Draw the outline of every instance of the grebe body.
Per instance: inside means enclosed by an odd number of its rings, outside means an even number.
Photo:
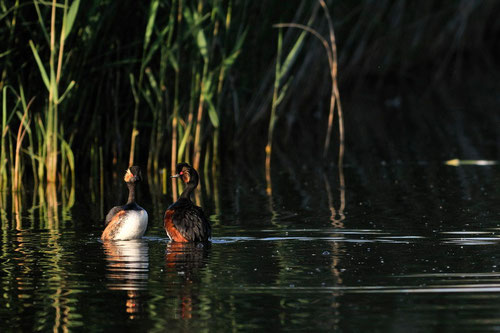
[[[204,213],[202,208],[197,206],[191,201],[190,196],[199,183],[199,177],[197,171],[186,163],[181,163],[177,165],[177,173],[171,177],[175,178],[180,177],[186,186],[179,199],[167,208],[164,217],[164,227],[167,234],[172,241],[179,242],[207,242],[211,236],[211,227],[209,222]]]
[[[129,195],[127,203],[122,206],[114,206],[109,212],[106,217],[106,227],[101,237],[104,240],[128,240],[141,238],[144,234],[146,230],[148,222],[148,215],[146,211],[135,202],[135,191],[136,183],[142,180],[140,168],[136,166],[131,166],[127,171],[124,178],[129,190]]]

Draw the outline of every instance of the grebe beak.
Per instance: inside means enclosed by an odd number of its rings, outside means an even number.
[[[176,178],[180,177],[180,174],[176,174],[174,175],[173,175],[169,178]]]

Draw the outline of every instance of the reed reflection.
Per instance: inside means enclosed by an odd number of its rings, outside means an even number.
[[[345,206],[345,184],[344,175],[340,168],[339,171],[339,184],[340,200],[338,211],[335,207],[335,204],[333,195],[330,184],[327,177],[324,172],[323,175],[325,185],[328,197],[328,201],[329,209],[331,213],[330,218],[331,223],[334,228],[344,229],[345,212],[344,214]]]
[[[175,294],[179,318],[190,319],[193,317],[193,309],[199,302],[197,288],[199,287],[202,277],[202,271],[206,264],[210,249],[210,244],[181,243],[177,242],[169,242],[166,247],[165,257],[165,261],[167,277],[168,282],[174,284],[179,285],[179,287],[174,289],[177,294]]]
[[[122,290],[127,292],[127,298],[125,304],[125,309],[128,314],[130,319],[136,319],[141,313],[141,290],[146,290],[149,272],[149,250],[148,243],[143,240],[129,240],[127,241],[104,241],[103,245],[105,256],[107,263],[107,274],[108,282],[107,287],[111,290]]]
[[[328,197],[328,203],[331,214],[330,219],[333,228],[338,229],[344,229],[345,212],[344,214],[346,202],[346,192],[345,179],[343,169],[342,159],[343,153],[339,158],[338,168],[339,198],[338,211],[335,207],[335,202],[334,197],[327,175],[323,172],[323,177]],[[336,286],[342,285],[343,283],[340,268],[340,261],[345,251],[341,242],[332,242],[331,248],[332,254],[331,272],[334,278],[334,282]],[[333,298],[331,306],[334,313],[334,328],[337,329],[339,324],[340,312],[340,308],[341,304],[339,300],[341,293],[340,291],[333,291]]]

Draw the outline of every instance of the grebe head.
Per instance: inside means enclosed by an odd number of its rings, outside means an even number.
[[[178,163],[176,167],[176,171],[177,173],[170,178],[175,178],[182,177],[183,182],[186,184],[195,184],[195,186],[198,184],[199,178],[197,171],[188,164],[186,163]]]
[[[140,167],[136,166],[132,166],[127,169],[127,170],[124,177],[124,181],[127,183],[133,183],[137,182],[142,181],[142,177]]]

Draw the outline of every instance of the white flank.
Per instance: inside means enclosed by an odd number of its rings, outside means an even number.
[[[130,210],[121,218],[125,220],[121,224],[120,230],[118,231],[116,235],[113,239],[116,240],[125,240],[136,239],[141,238],[144,234],[146,230],[148,222],[148,216],[147,212],[143,209],[139,210]]]

